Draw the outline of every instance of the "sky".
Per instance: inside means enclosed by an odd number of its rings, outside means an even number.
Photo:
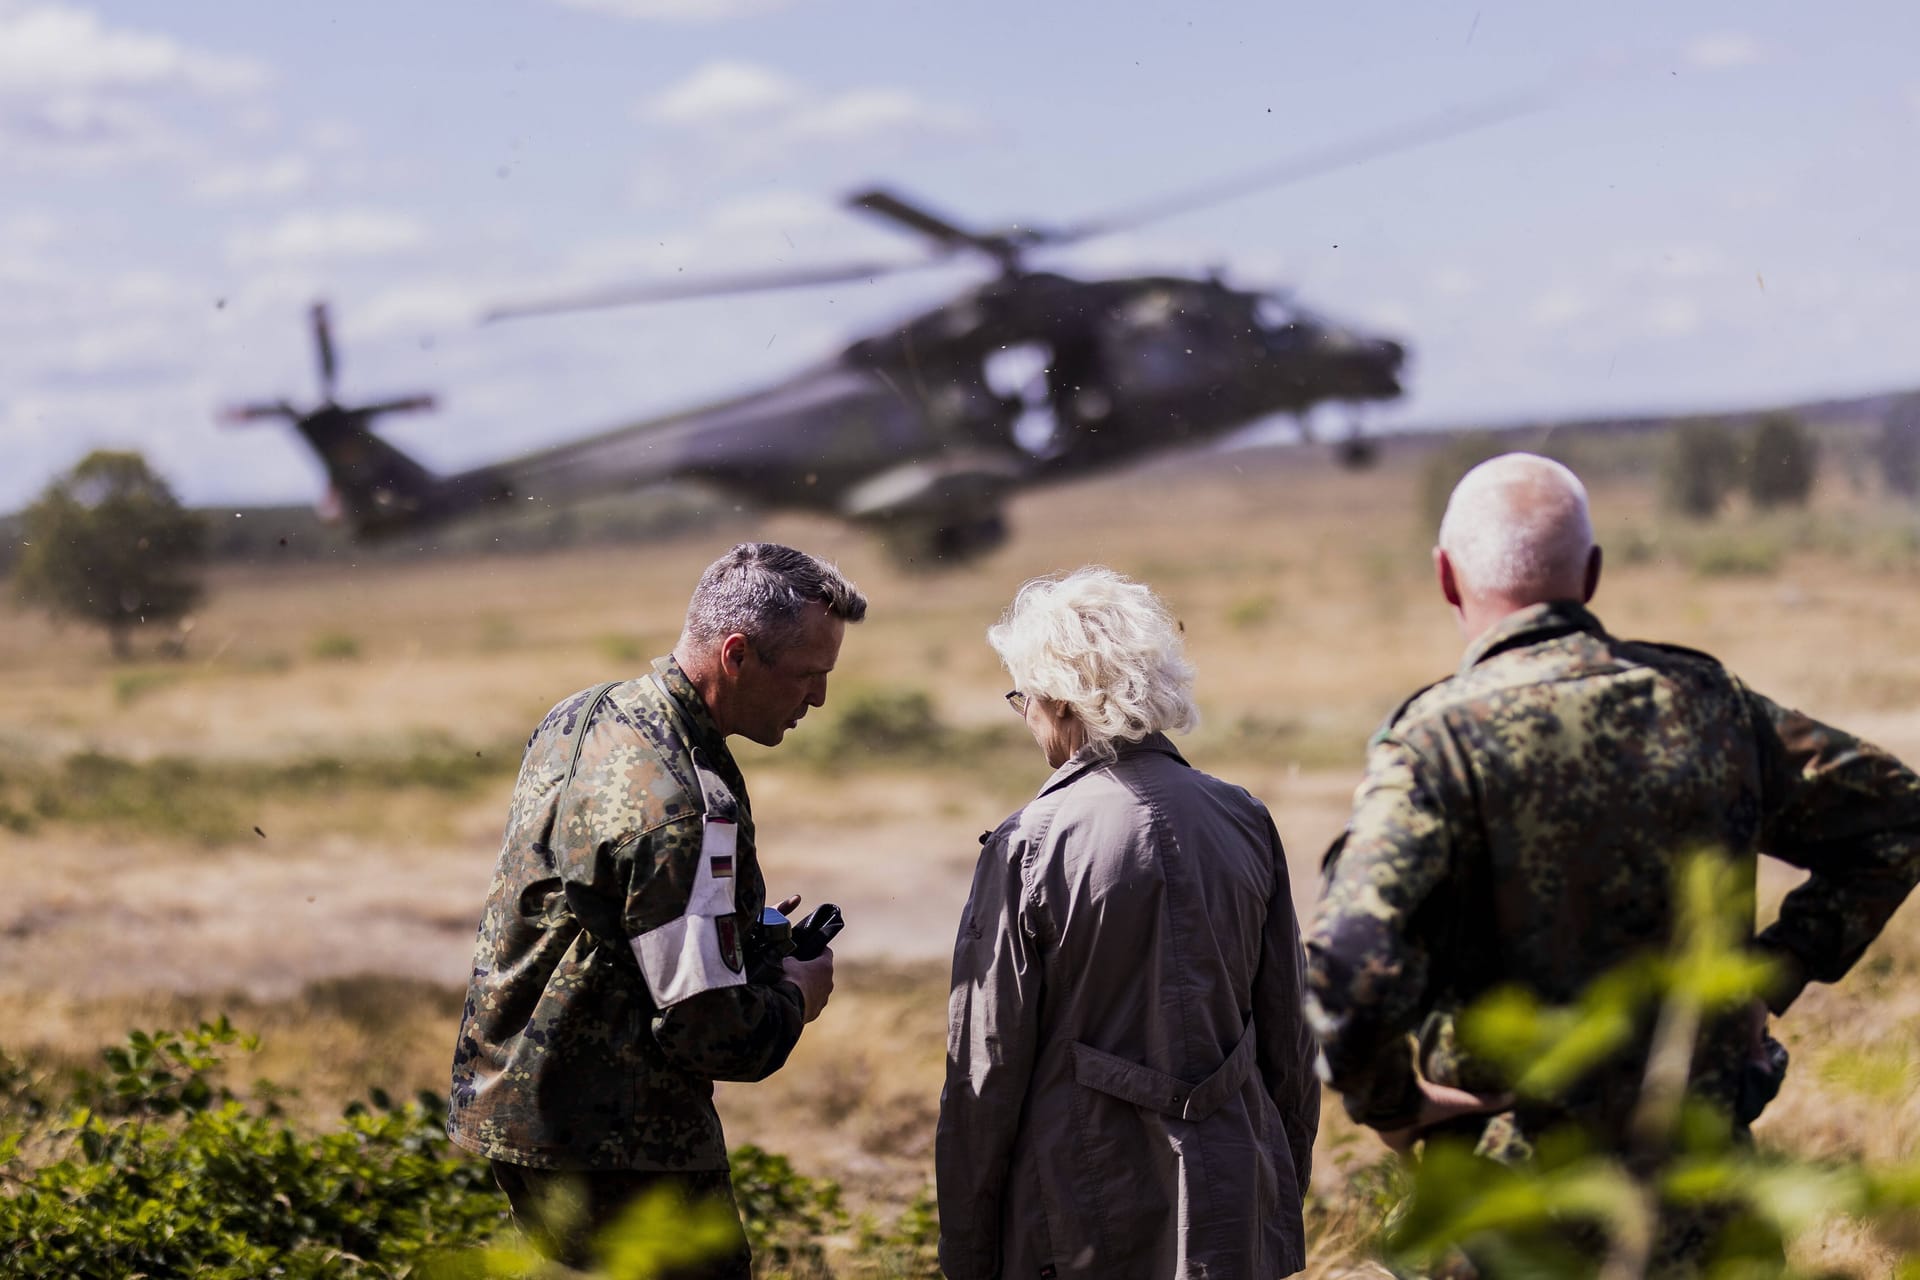
[[[914,239],[840,208],[846,192],[882,181],[971,226],[1066,223],[1471,105],[1526,96],[1537,110],[1476,132],[1041,257],[1035,264],[1078,274],[1221,270],[1234,283],[1291,288],[1309,307],[1410,346],[1409,394],[1362,417],[1379,427],[1744,406],[1920,386],[1911,310],[1920,290],[1920,7],[1908,1],[1552,4],[1438,0],[1334,4],[1040,0],[929,5],[871,0],[351,0],[295,6],[233,0],[0,0],[0,511],[16,508],[93,447],[139,448],[190,502],[311,501],[320,472],[284,427],[218,428],[220,404],[316,394],[306,306],[331,302],[347,402],[430,390],[442,410],[383,424],[388,436],[435,468],[456,469],[766,384],[981,278],[965,265],[836,287],[480,326],[476,316],[500,301],[686,274],[917,255]]]

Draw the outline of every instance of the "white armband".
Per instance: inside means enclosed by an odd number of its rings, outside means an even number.
[[[669,923],[630,938],[630,943],[656,1007],[664,1009],[706,991],[745,984],[747,980],[736,915],[733,878],[737,828],[732,822],[709,818],[703,824],[702,850],[686,913]]]

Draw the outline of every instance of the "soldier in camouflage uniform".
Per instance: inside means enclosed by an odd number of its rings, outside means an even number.
[[[831,567],[789,547],[744,543],[710,566],[695,589],[677,647],[645,676],[576,693],[551,710],[529,741],[510,808],[503,847],[485,908],[453,1064],[449,1133],[456,1143],[493,1161],[497,1178],[530,1236],[574,1266],[586,1264],[592,1236],[635,1198],[664,1184],[689,1200],[713,1197],[732,1209],[725,1139],[712,1100],[714,1080],[758,1081],[779,1069],[832,990],[832,957],[756,961],[765,895],[747,789],[725,741],[735,733],[771,747],[824,697],[846,625],[864,617],[866,599]],[[696,1274],[745,1278],[748,1262],[743,1235],[734,1254]],[[543,1212],[561,1189],[573,1201],[562,1222]]]
[[[1733,859],[1750,887],[1759,851],[1811,872],[1751,945],[1777,962],[1778,978],[1763,1007],[1706,1027],[1689,1087],[1742,1125],[1761,1105],[1740,1099],[1741,1080],[1785,1065],[1763,1033],[1767,1009],[1782,1014],[1808,981],[1841,979],[1920,879],[1920,778],[1882,751],[1756,694],[1707,654],[1614,638],[1588,609],[1601,569],[1580,481],[1557,462],[1517,453],[1478,466],[1455,489],[1434,555],[1441,588],[1469,643],[1458,673],[1412,697],[1374,738],[1347,830],[1328,855],[1323,899],[1308,935],[1308,1011],[1323,1044],[1322,1071],[1354,1116],[1401,1150],[1438,1125],[1478,1137],[1483,1154],[1518,1159],[1544,1130],[1572,1121],[1622,1151],[1644,1069],[1647,1037],[1590,1073],[1558,1106],[1509,1107],[1500,1078],[1454,1043],[1450,1015],[1501,984],[1519,984],[1547,1003],[1572,1003],[1597,975],[1667,942],[1674,924],[1673,860],[1709,848]],[[1660,1246],[1671,1262],[1699,1256],[1709,1242],[1673,1223]]]

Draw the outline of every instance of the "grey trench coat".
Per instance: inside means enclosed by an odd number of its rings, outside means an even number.
[[[1225,1280],[1286,1276],[1304,1268],[1302,1209],[1319,1111],[1314,1042],[1302,1016],[1302,955],[1283,850],[1267,809],[1249,793],[1190,767],[1163,735],[1152,735],[1107,762],[1083,750],[1055,771],[1035,800],[985,838],[952,962],[948,1064],[936,1149],[942,1266],[951,1280],[1044,1280],[1067,1275]]]

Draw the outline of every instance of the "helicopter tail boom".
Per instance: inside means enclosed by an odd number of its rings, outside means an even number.
[[[510,496],[507,486],[486,468],[442,477],[372,432],[367,424],[373,412],[327,407],[298,420],[293,424],[324,465],[330,489],[322,512],[349,524],[357,537],[376,538],[448,519]]]

